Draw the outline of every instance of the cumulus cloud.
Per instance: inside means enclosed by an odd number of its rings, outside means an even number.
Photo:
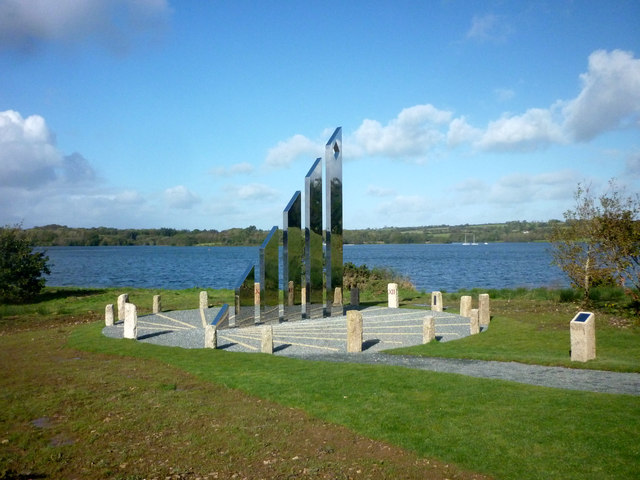
[[[609,52],[602,50],[594,51],[589,57],[588,71],[580,76],[582,84],[582,89],[578,97],[568,103],[564,109],[566,130],[574,138],[579,141],[587,141],[605,131],[617,128],[625,124],[638,126],[640,118],[640,60],[634,58],[631,52],[616,50]]]
[[[472,126],[467,122],[465,117],[454,118],[449,125],[447,136],[447,144],[451,147],[455,147],[461,144],[472,142],[479,138],[482,134],[481,130]]]
[[[224,177],[228,177],[237,175],[248,174],[252,173],[254,169],[253,165],[247,162],[241,162],[243,163],[234,164],[228,167],[223,166],[215,167],[210,170],[210,173],[215,176]]]
[[[297,134],[292,137],[284,141],[279,142],[275,147],[269,149],[266,159],[266,164],[271,167],[279,167],[277,168],[287,167],[292,164],[295,160],[303,157],[315,159],[324,153],[324,145],[313,141],[302,135]]]
[[[564,139],[561,126],[554,121],[552,111],[547,109],[534,109],[527,110],[524,114],[515,116],[505,116],[495,121],[490,122],[483,134],[476,144],[480,149],[487,150],[531,151],[553,143],[562,143]]]
[[[256,183],[248,184],[230,186],[232,185],[226,187],[226,191],[236,199],[243,200],[254,200],[269,201],[278,198],[278,191],[264,184]]]
[[[179,209],[188,209],[201,202],[201,200],[198,196],[182,185],[178,185],[167,189],[164,192],[164,198],[169,207]]]
[[[366,191],[367,194],[374,197],[385,197],[395,195],[396,191],[392,189],[384,187],[369,185]]]
[[[118,52],[126,51],[130,46],[143,40],[156,38],[165,30],[170,11],[167,0],[22,0],[3,0],[0,4],[0,49],[12,50],[24,53],[33,52],[46,43],[61,43],[67,45],[83,44],[88,40],[95,41],[111,50]]]
[[[438,144],[445,138],[441,130],[451,119],[452,113],[448,111],[440,110],[429,104],[424,104],[403,109],[396,118],[392,120],[385,126],[375,120],[365,119],[348,141],[351,156],[361,156],[365,155],[390,157],[395,158],[424,156],[430,148]]]

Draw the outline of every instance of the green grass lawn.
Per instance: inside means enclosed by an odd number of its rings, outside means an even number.
[[[207,384],[243,392],[253,399],[259,412],[262,400],[300,411],[329,424],[343,426],[365,437],[386,442],[424,458],[453,464],[464,470],[503,479],[614,479],[636,478],[640,467],[640,396],[591,393],[531,386],[502,381],[376,365],[337,364],[328,362],[312,362],[260,354],[245,354],[203,349],[191,350],[153,345],[101,336],[102,321],[75,327],[69,337],[68,348],[101,356],[103,362],[116,361],[131,389],[129,402],[135,402],[137,384],[126,379],[128,369],[141,362],[153,366],[144,371],[152,380],[154,367],[160,378],[166,369],[178,369]],[[460,341],[414,347],[411,353],[442,356],[508,360],[546,364],[567,365],[569,344],[568,324],[578,306],[545,300],[515,299],[492,300],[492,324],[487,332]],[[598,359],[585,365],[605,369],[638,371],[638,328],[612,315],[596,313]],[[44,300],[39,306],[50,313],[31,312],[31,306],[0,319],[4,323],[32,315],[42,325],[46,316],[63,319],[80,315],[80,304],[90,305],[93,312],[102,312],[101,302],[114,304],[118,291],[104,291],[83,296],[75,293],[66,302],[59,299]],[[175,298],[189,297],[188,305],[197,305],[197,291],[180,293]],[[12,338],[29,339],[29,332],[0,337],[0,345]],[[141,292],[140,301],[151,303],[152,292]],[[277,422],[281,413],[265,417],[265,422]],[[171,383],[162,378],[158,383],[173,388]],[[417,294],[410,302],[425,303]],[[89,421],[85,427],[88,435],[92,428]],[[161,397],[160,403],[170,402],[169,398]],[[12,400],[4,396],[4,405]]]

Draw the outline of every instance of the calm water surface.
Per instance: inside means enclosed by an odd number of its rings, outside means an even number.
[[[52,264],[52,273],[47,279],[48,286],[125,287],[180,289],[193,287],[234,288],[247,265],[258,260],[258,247],[186,247],[136,246],[132,247],[50,247],[45,250]],[[410,279],[419,290],[427,291],[438,290],[455,291],[462,288],[502,288],[552,286],[564,286],[569,283],[560,270],[550,264],[549,245],[544,243],[498,243],[494,244],[466,246],[458,244],[436,245],[344,245],[344,261],[371,267],[387,267]]]

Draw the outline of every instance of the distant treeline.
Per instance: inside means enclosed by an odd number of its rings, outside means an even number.
[[[245,228],[234,228],[220,231],[216,230],[179,230],[171,228],[147,229],[119,229],[102,227],[94,228],[73,228],[57,225],[49,225],[25,230],[34,244],[40,246],[123,246],[146,245],[185,246],[205,245],[210,246],[259,246],[269,232],[252,226]],[[378,229],[344,230],[344,243],[358,244],[451,243],[474,242],[479,243],[548,241],[554,225],[562,222],[553,220],[548,222],[537,222],[515,221],[497,224],[411,227],[387,227]]]

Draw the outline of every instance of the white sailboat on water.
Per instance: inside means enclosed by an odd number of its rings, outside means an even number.
[[[471,235],[473,235],[473,239],[472,243],[469,243],[467,240],[467,235],[465,232],[465,240],[463,244],[464,245],[466,246],[471,245],[478,245],[475,240],[475,233]]]

